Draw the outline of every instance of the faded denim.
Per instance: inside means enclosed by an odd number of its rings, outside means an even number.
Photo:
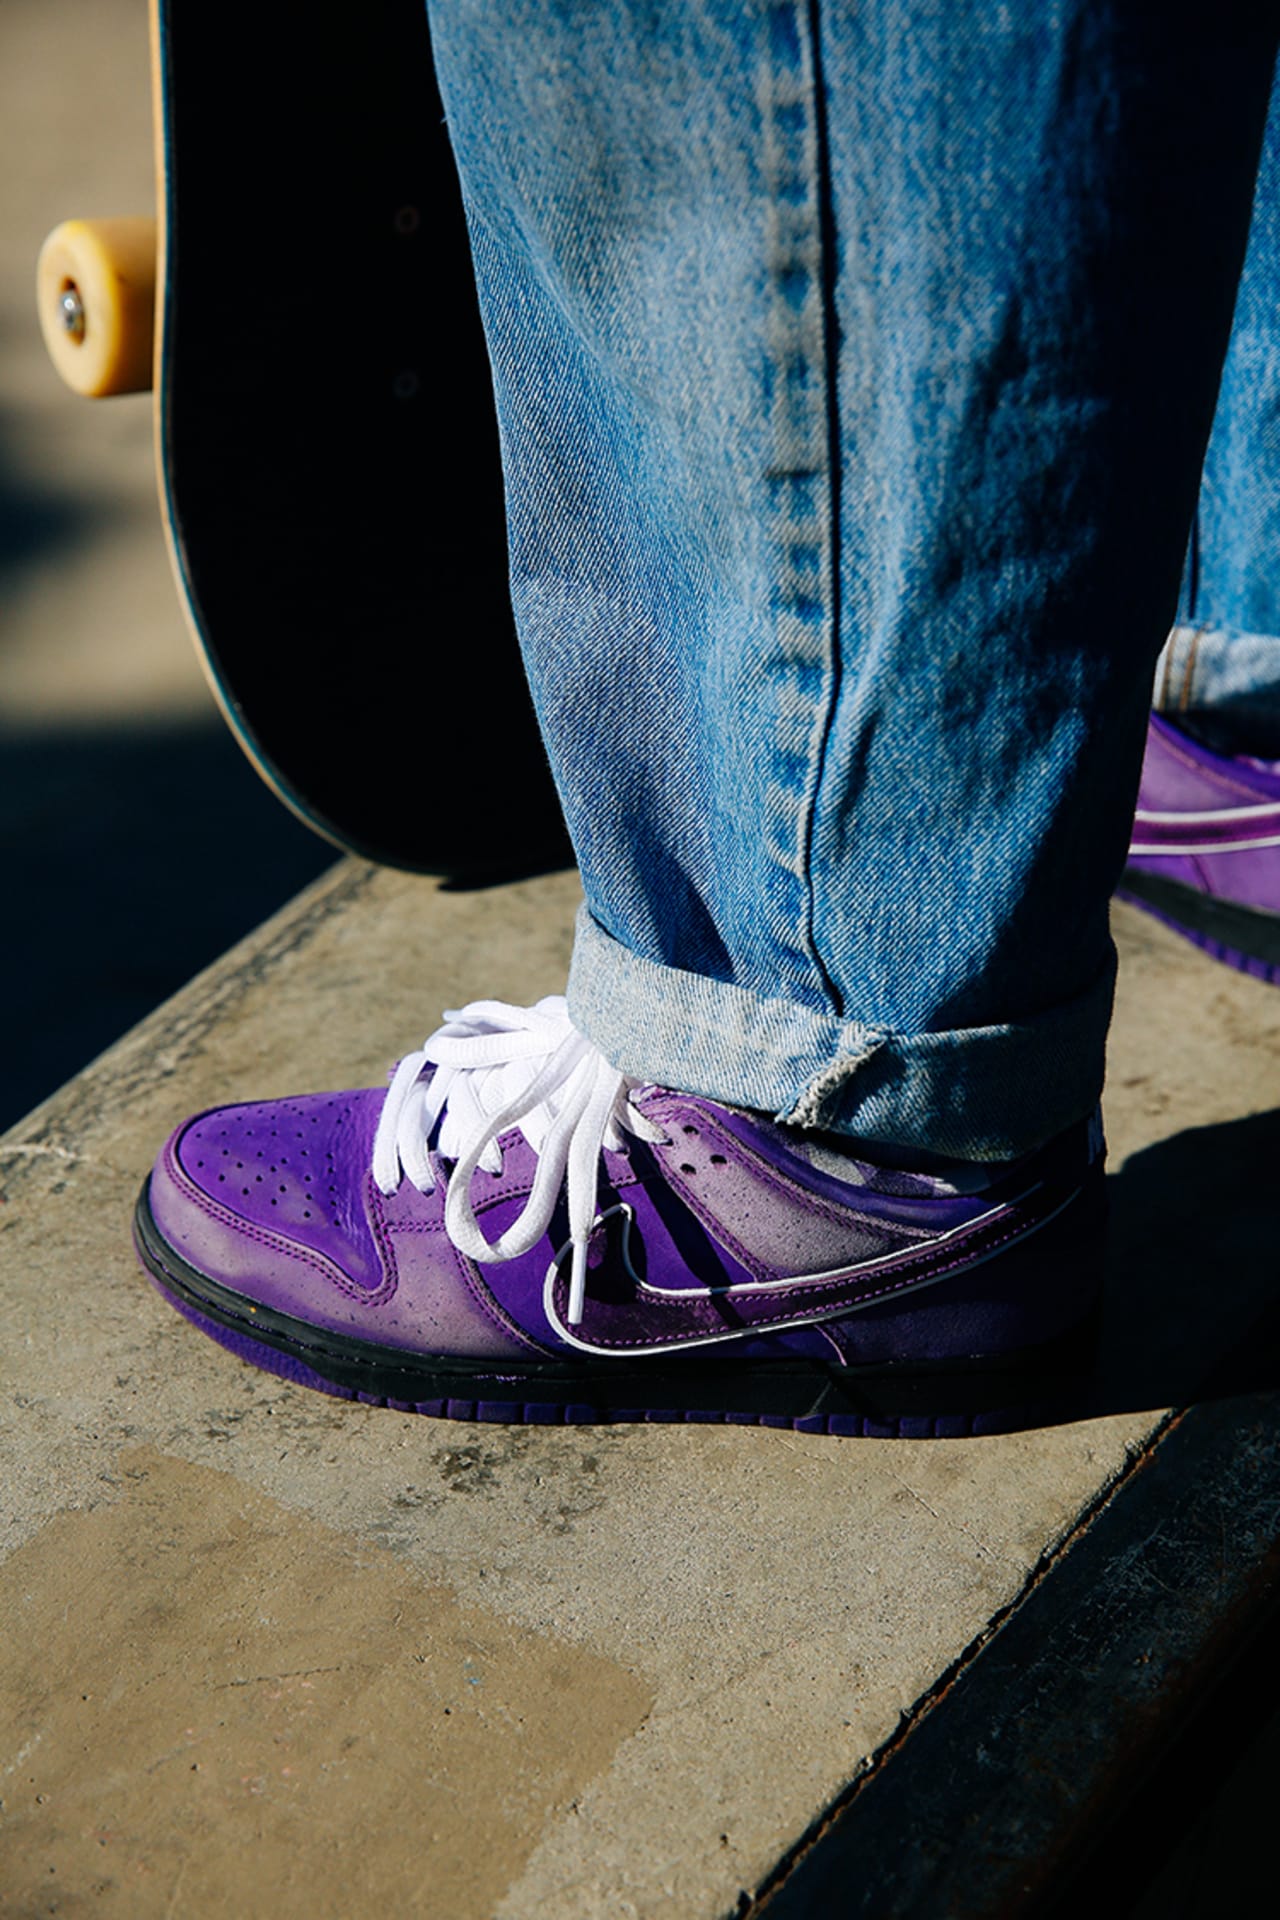
[[[507,486],[512,594],[534,698],[582,869],[586,898],[568,991],[575,1020],[616,1064],[637,1076],[903,1147],[995,1159],[1032,1147],[1090,1110],[1100,1090],[1114,967],[1107,901],[1124,859],[1155,661],[1171,620],[1244,250],[1275,47],[1259,9],[1080,3],[975,9],[943,4],[569,4],[569,0],[431,0],[432,37],[464,191],[493,368]]]

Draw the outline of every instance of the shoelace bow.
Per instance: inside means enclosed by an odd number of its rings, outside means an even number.
[[[630,1095],[637,1083],[610,1065],[596,1047],[571,1026],[564,997],[557,994],[526,1009],[487,999],[446,1014],[444,1025],[418,1050],[401,1060],[392,1079],[375,1134],[371,1171],[381,1193],[391,1195],[405,1175],[424,1194],[437,1185],[436,1159],[456,1162],[447,1177],[445,1227],[456,1248],[480,1262],[502,1262],[529,1251],[547,1230],[562,1187],[566,1187],[573,1260],[567,1318],[576,1325],[583,1313],[589,1242],[596,1222],[597,1170],[602,1149],[621,1150],[623,1130],[645,1140],[664,1140],[665,1134],[632,1105]],[[538,1157],[536,1177],[523,1210],[494,1243],[487,1240],[476,1218],[469,1191],[476,1169],[501,1172],[500,1135],[517,1126]]]

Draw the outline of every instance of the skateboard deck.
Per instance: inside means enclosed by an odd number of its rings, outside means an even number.
[[[159,221],[69,222],[47,241],[40,272],[41,319],[59,370],[83,391],[102,393],[154,385],[161,502],[180,592],[207,674],[230,727],[264,778],[294,811],[335,843],[388,865],[479,879],[567,863],[571,856],[522,670],[509,605],[498,436],[458,184],[434,80],[423,0],[366,0],[360,8],[318,9],[276,1],[239,32],[223,10],[188,0],[152,0]]]

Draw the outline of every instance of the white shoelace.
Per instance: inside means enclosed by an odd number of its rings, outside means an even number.
[[[445,1225],[453,1244],[465,1255],[480,1262],[502,1262],[529,1251],[546,1231],[562,1186],[566,1186],[573,1261],[567,1319],[576,1325],[582,1318],[590,1238],[596,1223],[597,1168],[602,1149],[622,1150],[624,1131],[653,1142],[666,1136],[631,1104],[630,1094],[638,1084],[610,1065],[596,1047],[571,1026],[564,997],[557,994],[524,1009],[496,1001],[478,1001],[445,1016],[445,1024],[396,1068],[378,1123],[372,1157],[373,1180],[384,1195],[394,1193],[405,1175],[424,1194],[438,1184],[429,1144],[438,1124],[436,1156],[456,1162],[446,1184]],[[494,1243],[487,1240],[475,1216],[469,1188],[477,1168],[501,1172],[500,1135],[516,1126],[539,1158],[534,1183],[523,1210]]]

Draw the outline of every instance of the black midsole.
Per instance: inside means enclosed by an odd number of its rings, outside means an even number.
[[[1270,965],[1280,965],[1280,915],[1218,898],[1173,879],[1130,866],[1123,871],[1120,892],[1164,915],[1189,931],[1204,935],[1246,956]]]
[[[300,1321],[275,1309],[255,1305],[191,1267],[162,1236],[150,1211],[148,1181],[142,1188],[135,1214],[135,1238],[141,1260],[158,1284],[177,1300],[230,1331],[293,1358],[336,1386],[409,1403],[454,1399],[582,1405],[594,1410],[638,1408],[776,1414],[792,1418],[846,1413],[876,1419],[975,1413],[1043,1403],[1079,1389],[1096,1347],[1096,1316],[1052,1342],[1009,1355],[845,1366],[817,1360],[712,1360],[658,1355],[645,1360],[583,1357],[496,1361],[432,1355],[420,1356]]]

